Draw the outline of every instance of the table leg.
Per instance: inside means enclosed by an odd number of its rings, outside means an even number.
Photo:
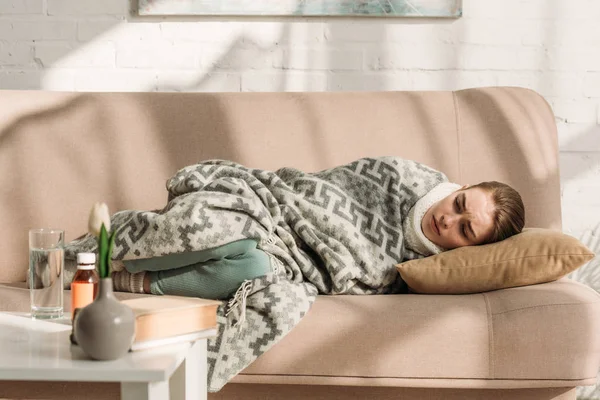
[[[170,381],[170,400],[207,400],[207,339],[202,339],[193,343],[186,358],[173,374]]]
[[[127,382],[121,383],[121,400],[164,400],[169,398],[169,381],[161,381],[157,382]]]

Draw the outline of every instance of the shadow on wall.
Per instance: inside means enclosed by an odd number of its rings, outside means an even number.
[[[561,146],[567,152],[569,152],[571,148],[584,149],[588,143],[590,149],[594,149],[596,146],[598,136],[600,136],[600,126],[597,125],[584,130],[570,139]],[[573,168],[568,166],[565,168],[561,168],[561,176],[563,181],[569,182],[588,172],[588,170],[584,170]],[[574,150],[578,152],[582,150]]]
[[[153,171],[150,175],[168,178],[177,168],[202,160],[204,156],[241,160],[243,152],[238,151],[239,138],[231,138],[243,131],[244,119],[227,111],[223,104],[211,97],[203,97],[201,102],[196,105],[192,97],[184,94],[177,97],[177,101],[161,101],[160,105],[142,94],[115,95],[112,102],[106,102],[91,94],[83,94],[59,106],[51,105],[49,110],[34,112],[30,115],[22,117],[3,131],[0,141],[6,141],[13,137],[32,139],[35,135],[24,132],[40,132],[41,127],[54,127],[53,138],[36,139],[36,143],[50,142],[47,149],[59,143],[69,143],[68,132],[78,132],[76,144],[65,145],[65,152],[72,152],[68,159],[75,160],[85,154],[90,164],[98,167],[76,172],[67,170],[69,163],[59,162],[61,176],[69,177],[75,174],[74,184],[83,180],[94,183],[89,194],[90,204],[104,198],[113,210],[131,207],[142,209],[151,209],[162,203],[158,201],[164,193],[160,193],[150,185],[162,188],[165,182],[147,182],[148,194],[126,194],[125,190],[133,181],[145,179],[142,170]],[[301,103],[303,111],[302,120],[309,128],[314,154],[326,165],[334,150],[324,138],[324,132],[331,127],[323,127],[323,120],[310,102]],[[241,36],[234,39],[219,60],[215,60],[214,65],[226,64],[226,60],[235,59],[238,51],[242,50],[246,38]],[[35,188],[15,187],[11,193],[36,199],[46,188]],[[122,160],[139,159],[143,167],[135,171],[126,171]],[[385,25],[374,25],[372,37],[380,36],[379,44],[385,42]],[[414,113],[423,122],[429,121],[425,111],[426,104],[416,104]],[[36,208],[23,202],[20,223],[31,216]],[[443,150],[433,138],[429,141],[430,151],[436,159],[441,156]],[[291,22],[287,22],[279,42],[290,42]],[[210,78],[211,72],[197,79],[191,86],[201,84]],[[337,53],[332,53],[327,63],[338,66]],[[332,38],[340,27],[337,21],[329,27]],[[44,215],[36,215],[32,220],[46,223]],[[171,86],[172,90],[187,91],[187,86]],[[84,121],[95,121],[90,130]],[[53,186],[69,188],[65,182]],[[175,95],[164,93],[162,98]],[[285,88],[285,78],[280,87]],[[260,50],[269,52],[269,47]],[[448,127],[451,134],[454,127]],[[20,160],[13,160],[16,166]],[[80,232],[73,232],[73,238]],[[131,16],[131,20],[140,20]],[[83,215],[87,214],[87,205]],[[46,180],[52,182],[57,178]]]

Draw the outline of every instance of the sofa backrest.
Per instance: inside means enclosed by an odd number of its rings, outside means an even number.
[[[0,247],[0,282],[23,281],[26,275],[28,230],[37,227],[56,227],[66,229],[68,241],[86,232],[88,213],[94,202],[105,201],[111,210],[162,208],[166,201],[165,181],[179,168],[210,158],[230,159],[252,167],[271,169],[287,166],[313,171],[345,163],[364,156],[396,155],[422,162],[443,171],[456,183],[476,183],[483,180],[501,180],[520,190],[526,204],[527,226],[561,228],[561,220],[556,125],[550,108],[541,96],[523,88],[480,88],[449,92],[226,93],[75,93],[32,91],[0,91]]]

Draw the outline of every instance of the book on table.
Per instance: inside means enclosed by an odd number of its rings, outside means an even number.
[[[195,340],[216,335],[216,311],[221,302],[217,301],[197,298],[173,296],[151,296],[124,300],[120,301],[131,308],[135,315],[135,339],[131,349],[133,351],[140,350],[170,344]]]

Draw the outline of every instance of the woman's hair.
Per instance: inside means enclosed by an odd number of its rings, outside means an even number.
[[[495,181],[482,182],[466,189],[479,188],[491,194],[495,205],[494,224],[494,228],[491,235],[483,244],[498,242],[516,234],[521,232],[524,226],[525,220],[525,211],[521,196],[517,191],[508,185]]]

